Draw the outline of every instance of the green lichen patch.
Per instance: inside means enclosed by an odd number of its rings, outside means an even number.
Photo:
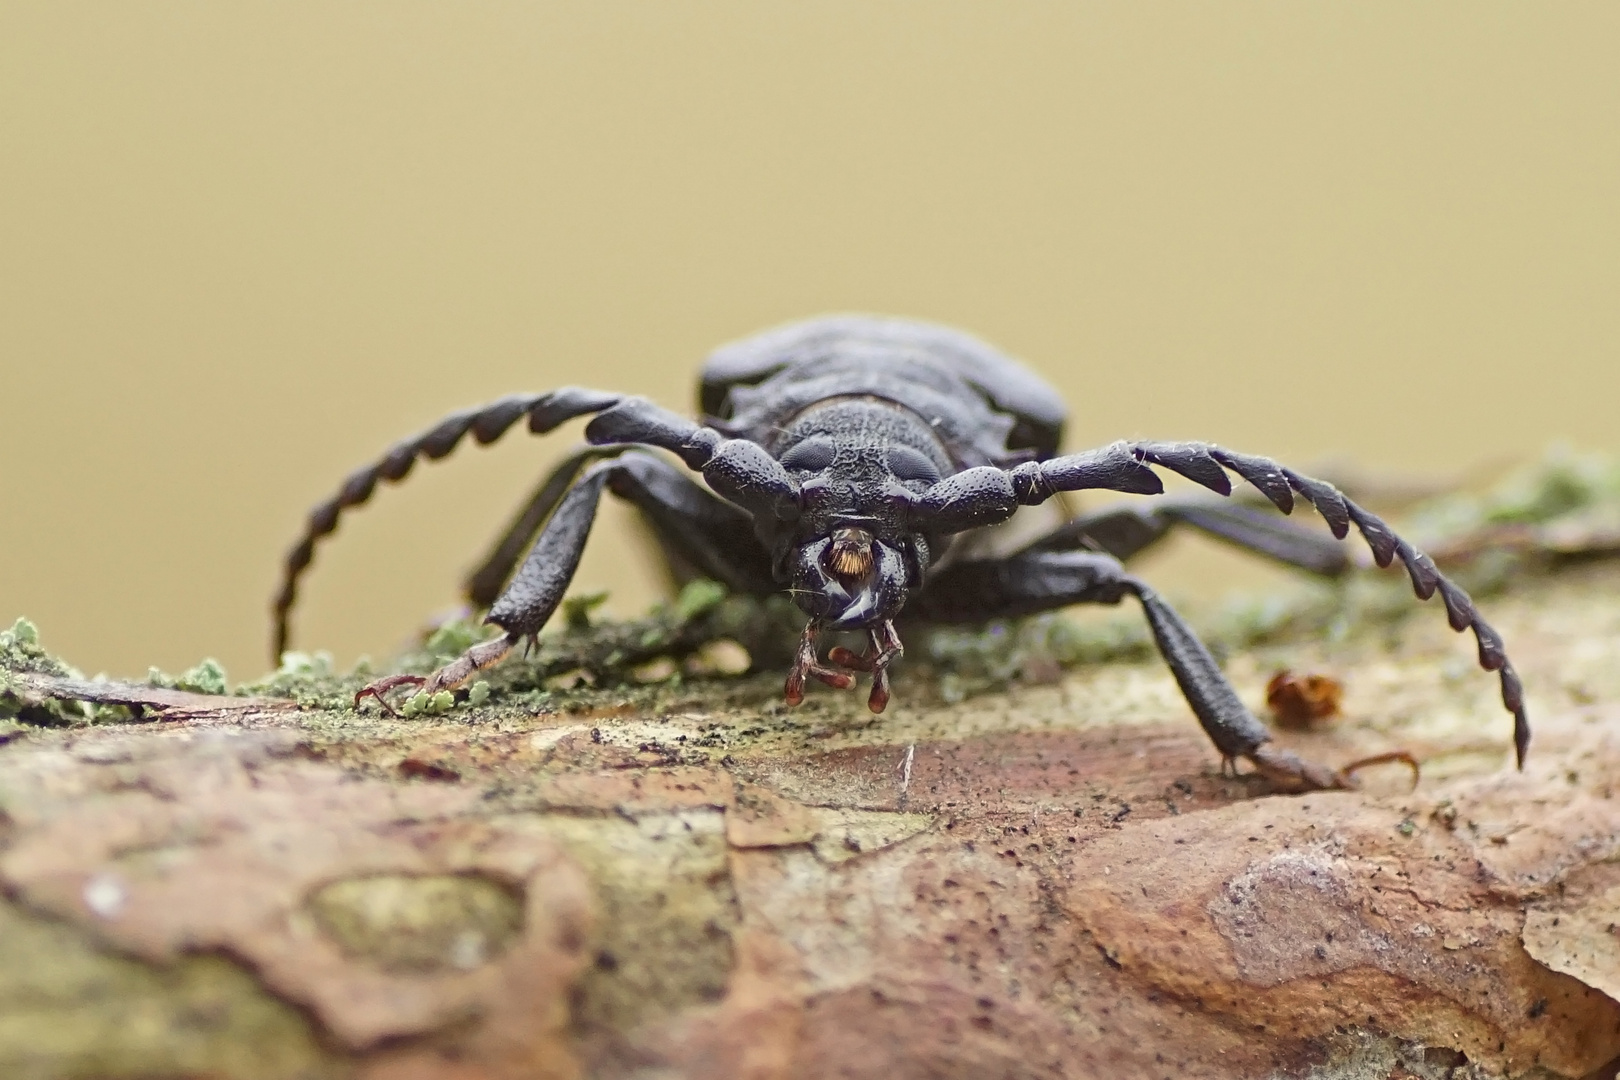
[[[1609,455],[1577,452],[1560,444],[1549,449],[1540,459],[1520,466],[1484,492],[1452,494],[1424,502],[1410,517],[1409,524],[1413,534],[1434,546],[1487,525],[1543,525],[1600,507],[1620,505],[1620,461]]]
[[[132,1080],[156,1077],[219,1077],[223,1080],[322,1080],[349,1074],[347,1061],[322,1048],[299,1011],[270,995],[245,971],[217,956],[192,956],[166,966],[154,966],[99,951],[78,932],[62,924],[31,916],[12,904],[0,901],[0,1075],[10,1080]]]
[[[0,632],[0,669],[60,676],[74,675],[74,671],[59,659],[50,655],[42,646],[38,629],[29,619],[18,617],[10,628]]]
[[[733,937],[740,919],[729,869],[722,813],[710,810],[639,816],[635,818],[553,815],[541,819],[540,827],[562,844],[590,875],[602,905],[592,965],[581,978],[576,1022],[586,1028],[626,1031],[659,1013],[717,1000],[724,992],[733,961]]]
[[[716,582],[690,582],[674,602],[654,606],[644,618],[620,622],[594,621],[584,614],[545,631],[532,647],[518,649],[467,690],[450,696],[420,695],[406,698],[400,711],[411,717],[438,716],[467,705],[477,708],[489,702],[534,713],[619,704],[630,694],[640,700],[656,693],[678,693],[688,679],[712,679],[706,651],[718,641],[738,642],[746,652],[750,669],[776,669],[790,658],[804,619],[786,597],[757,598],[729,595]],[[288,652],[276,673],[238,688],[238,693],[291,698],[310,709],[336,711],[350,709],[355,694],[377,675],[366,663],[345,674],[335,670],[330,654]],[[470,616],[435,627],[419,648],[398,657],[390,671],[426,675],[492,635],[491,629]],[[648,664],[670,660],[669,671],[650,689],[643,680]],[[588,613],[598,599],[582,596],[577,610]]]
[[[209,657],[178,675],[170,675],[154,667],[149,669],[146,681],[150,686],[174,689],[201,694],[224,695],[229,693],[229,685],[225,669],[216,659]]]
[[[20,692],[7,678],[8,673],[23,673],[80,678],[80,673],[46,651],[41,644],[38,629],[29,619],[19,617],[8,630],[0,631],[0,726],[9,729],[21,727],[59,727],[87,723],[96,719],[97,710],[91,705],[53,700],[37,700]]]
[[[309,653],[290,651],[283,654],[279,668],[262,679],[237,687],[236,694],[286,698],[297,701],[300,706],[313,710],[343,710],[351,707],[354,694],[374,676],[364,660],[348,673],[336,671],[331,653],[324,651]]]
[[[329,884],[310,897],[307,905],[318,926],[347,953],[392,971],[473,970],[499,955],[520,935],[523,924],[522,898],[516,891],[500,883],[475,875],[411,875],[387,874],[347,879]]]
[[[674,612],[677,619],[683,623],[702,617],[713,611],[725,600],[727,593],[724,587],[716,582],[701,579],[690,582],[685,586],[676,600]]]
[[[592,624],[591,613],[607,601],[610,595],[606,590],[591,593],[569,596],[563,602],[561,608],[564,624],[570,631],[588,631]]]
[[[937,675],[940,696],[947,702],[959,702],[971,694],[1017,682],[1048,682],[1061,670],[1085,662],[1146,657],[1152,645],[1144,620],[1114,619],[1085,623],[1053,613],[1010,622],[998,620],[978,629],[939,628],[926,635],[921,652]]]
[[[403,705],[400,710],[401,715],[410,718],[443,714],[448,712],[455,706],[455,695],[449,689],[432,693],[421,693],[413,695]]]

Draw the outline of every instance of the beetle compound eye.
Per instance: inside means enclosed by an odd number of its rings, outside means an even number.
[[[917,450],[907,446],[893,446],[888,449],[887,456],[889,469],[896,478],[903,482],[921,482],[931,484],[938,482],[941,478],[938,468],[926,455]]]
[[[827,468],[832,464],[835,454],[835,449],[831,440],[824,437],[812,437],[798,443],[781,456],[779,460],[784,468],[795,471],[818,472]]]

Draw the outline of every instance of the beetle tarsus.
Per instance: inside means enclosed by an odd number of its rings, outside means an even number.
[[[1266,742],[1241,755],[1254,764],[1259,773],[1276,785],[1291,791],[1352,790],[1355,786],[1353,779],[1342,770],[1335,770],[1300,757],[1295,753]]]
[[[497,663],[513,650],[518,640],[510,633],[498,637],[474,645],[450,663],[439,668],[427,676],[403,674],[386,676],[370,683],[355,695],[354,705],[357,710],[362,699],[368,696],[375,698],[392,717],[398,715],[386,697],[389,692],[401,686],[409,685],[417,688],[410,697],[455,689],[471,679],[476,673]]]
[[[1363,768],[1397,762],[1405,764],[1412,770],[1412,782],[1414,790],[1420,778],[1420,764],[1410,752],[1402,750],[1386,752],[1358,759],[1337,769],[1331,769],[1307,760],[1294,753],[1267,742],[1242,755],[1252,762],[1262,776],[1285,789],[1293,791],[1358,790],[1360,786],[1355,774]],[[1233,776],[1237,775],[1234,758],[1223,756],[1223,776],[1229,766]]]
[[[1412,790],[1416,789],[1421,776],[1421,767],[1417,759],[1408,751],[1399,750],[1381,753],[1356,760],[1340,768],[1337,772],[1348,782],[1354,783],[1354,774],[1363,768],[1384,764],[1401,763],[1409,767],[1412,774]]]
[[[358,711],[363,697],[373,697],[388,715],[395,717],[399,715],[386,696],[389,692],[401,686],[407,685],[419,688],[428,682],[428,676],[402,674],[383,677],[370,683],[354,695],[353,706]]]
[[[891,696],[889,668],[893,661],[903,655],[904,649],[891,620],[885,620],[880,627],[868,631],[870,642],[870,652],[860,655],[840,645],[829,651],[828,662],[850,670],[873,673],[873,682],[868,701],[870,711],[881,714],[884,710]]]
[[[813,678],[835,689],[852,689],[855,684],[855,677],[847,672],[828,667],[820,663],[817,656],[816,646],[821,627],[812,621],[805,628],[784,686],[784,699],[788,705],[797,706],[803,701],[806,678]]]

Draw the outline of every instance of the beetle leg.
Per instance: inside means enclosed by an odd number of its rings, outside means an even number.
[[[746,439],[728,439],[718,431],[695,423],[640,397],[628,397],[597,415],[585,429],[586,440],[592,444],[636,443],[668,450],[678,456],[688,467],[701,472],[707,484],[718,496],[753,515],[787,521],[799,516],[798,486],[782,465],[762,447]]]
[[[298,580],[312,562],[317,541],[334,531],[344,510],[369,501],[379,481],[398,482],[410,472],[419,456],[435,461],[449,454],[470,431],[477,443],[488,444],[499,438],[519,419],[527,416],[529,431],[542,435],[571,418],[605,410],[620,400],[620,395],[569,386],[546,394],[511,395],[488,404],[450,414],[429,430],[395,444],[382,458],[348,476],[336,494],[309,511],[303,536],[285,557],[282,584],[272,604],[273,620],[272,662],[278,664],[290,641],[289,617],[297,596]]]
[[[1264,745],[1248,756],[1260,773],[1272,781],[1294,790],[1318,790],[1325,789],[1354,790],[1360,787],[1354,775],[1363,768],[1381,764],[1402,763],[1411,768],[1413,790],[1417,786],[1421,773],[1420,764],[1410,752],[1402,750],[1386,752],[1359,759],[1334,770],[1329,770],[1300,758],[1296,754],[1273,745]],[[1223,757],[1223,776],[1230,767],[1232,777],[1236,777],[1235,760]]]
[[[856,679],[848,673],[824,666],[818,660],[816,647],[821,627],[812,621],[805,628],[784,686],[784,699],[787,704],[796,706],[802,702],[807,677],[812,677],[836,689],[852,689]]]
[[[492,666],[507,655],[517,643],[517,638],[511,633],[474,645],[455,660],[427,676],[409,675],[390,675],[374,681],[355,694],[354,706],[357,710],[362,699],[368,696],[375,698],[390,715],[398,716],[386,696],[392,690],[403,685],[416,686],[415,694],[432,694],[457,688],[470,679],[479,671]]]
[[[353,707],[358,711],[362,699],[368,696],[374,698],[388,715],[395,717],[399,716],[386,696],[391,691],[402,685],[420,687],[428,681],[426,676],[402,674],[389,676],[373,681],[354,695]]]
[[[617,457],[591,464],[557,501],[516,576],[495,601],[486,620],[507,631],[502,637],[475,646],[419,683],[418,693],[434,693],[459,686],[479,671],[497,662],[521,641],[531,644],[560,604],[578,566],[604,490],[609,490],[635,504],[653,523],[665,542],[689,554],[703,570],[712,570],[729,586],[739,590],[758,589],[760,576],[769,576],[768,559],[746,526],[743,513],[700,488],[674,464],[647,453],[627,451]],[[387,707],[386,693],[419,677],[389,676],[363,689],[358,697],[374,696]],[[851,677],[834,672],[835,685],[853,686]],[[728,553],[736,565],[725,573]]]
[[[765,596],[777,591],[767,552],[759,545],[747,514],[703,488],[677,467],[662,458],[627,450],[620,444],[579,450],[554,467],[464,585],[466,596],[474,608],[487,609],[494,603],[520,560],[582,469],[596,459],[623,455],[608,484],[610,490],[636,507],[663,551],[677,585],[700,575],[720,582],[732,591]]]
[[[1189,526],[1234,546],[1314,574],[1335,577],[1346,573],[1352,565],[1344,547],[1329,535],[1283,517],[1270,507],[1224,502],[1207,498],[1191,498],[1150,504],[1124,503],[1073,519],[1026,545],[1024,551],[1101,550],[1125,562],[1163,540],[1178,526]]]
[[[841,646],[835,647],[829,652],[828,661],[841,667],[873,674],[873,682],[868,701],[869,708],[874,714],[883,712],[890,698],[889,665],[904,654],[903,645],[891,621],[885,620],[880,627],[869,630],[870,650],[867,654],[857,654]]]
[[[289,616],[297,594],[298,579],[312,562],[317,541],[334,531],[344,510],[368,501],[379,481],[396,482],[409,473],[419,456],[435,460],[448,455],[469,431],[478,443],[491,443],[526,415],[531,433],[546,433],[570,418],[597,413],[585,432],[591,446],[619,449],[617,444],[638,443],[674,452],[690,468],[701,471],[710,488],[724,500],[749,513],[788,521],[799,513],[797,484],[774,458],[758,445],[743,439],[727,439],[719,432],[665,410],[646,399],[568,387],[542,395],[514,395],[480,407],[451,414],[431,429],[397,444],[379,460],[349,475],[336,494],[310,511],[303,536],[286,557],[281,588],[272,603],[274,621],[273,660],[278,663],[289,642]],[[486,578],[504,577],[512,562],[506,548],[521,549],[519,534],[534,527],[531,518],[545,518],[546,503],[561,491],[549,483],[539,491],[469,587],[480,596],[492,589]],[[550,576],[533,569],[532,555],[491,609],[495,616],[527,576],[549,580]],[[551,511],[537,550],[576,492],[594,472],[589,469]],[[562,579],[570,578],[577,556]]]
[[[1128,574],[1117,560],[1103,553],[1034,551],[1004,559],[956,563],[939,572],[909,606],[923,617],[943,622],[980,622],[987,618],[1015,617],[1081,603],[1115,604],[1131,594],[1140,602],[1159,650],[1189,706],[1222,757],[1223,771],[1239,757],[1252,761],[1261,772],[1284,787],[1307,790],[1351,787],[1353,767],[1341,771],[1314,764],[1271,744],[1271,734],[1242,703],[1214,659],[1184,619],[1147,584]]]
[[[551,514],[584,467],[594,461],[621,452],[618,447],[586,447],[571,454],[552,469],[479,564],[465,579],[463,589],[469,603],[476,609],[487,609],[498,597],[520,561]]]
[[[1300,474],[1272,460],[1197,442],[1121,442],[1093,450],[1021,464],[1005,472],[982,466],[951,475],[920,494],[911,506],[915,525],[950,532],[1008,520],[1019,504],[1038,505],[1061,491],[1100,489],[1161,495],[1164,486],[1154,467],[1170,470],[1224,496],[1232,494],[1231,472],[1248,481],[1285,514],[1294,510],[1296,495],[1316,508],[1336,538],[1346,538],[1353,524],[1367,543],[1376,564],[1383,569],[1399,558],[1419,599],[1440,595],[1453,630],[1474,632],[1479,667],[1498,674],[1502,704],[1514,717],[1514,745],[1521,770],[1531,735],[1521,681],[1508,658],[1500,635],[1485,621],[1466,591],[1440,573],[1432,559],[1395,533],[1386,522],[1344,496],[1334,485]]]

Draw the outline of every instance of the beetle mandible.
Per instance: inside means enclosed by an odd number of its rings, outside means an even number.
[[[890,697],[889,667],[903,652],[893,621],[903,611],[933,622],[974,622],[1135,596],[1185,698],[1228,767],[1242,756],[1273,777],[1302,788],[1348,787],[1349,777],[1276,748],[1183,618],[1122,563],[1179,524],[1188,524],[1272,558],[1323,574],[1348,566],[1337,542],[1243,503],[1173,502],[1077,517],[1006,555],[987,556],[978,540],[1017,511],[1071,491],[1099,489],[1150,495],[1164,492],[1159,467],[1227,496],[1235,473],[1287,515],[1300,497],[1316,509],[1339,540],[1355,525],[1381,568],[1399,558],[1421,600],[1440,594],[1453,630],[1474,632],[1480,667],[1498,673],[1521,768],[1530,737],[1522,687],[1500,640],[1463,590],[1439,572],[1433,561],[1335,488],[1271,461],[1200,442],[1119,441],[1099,449],[1059,455],[1066,410],[1055,390],[1021,364],[965,333],[917,321],[846,314],[795,323],[722,347],[704,364],[698,389],[702,421],[689,420],[641,397],[575,387],[510,397],[453,414],[348,477],[336,495],[310,512],[305,533],[286,559],[283,585],[274,602],[276,660],[284,650],[298,579],[344,509],[367,502],[379,480],[400,481],[419,457],[442,459],[470,432],[479,444],[492,443],[523,417],[536,435],[587,414],[586,446],[554,470],[466,586],[469,599],[503,632],[428,676],[389,676],[361,691],[378,696],[407,683],[429,693],[458,686],[539,632],[560,604],[578,564],[604,489],[634,504],[669,552],[736,592],[760,595],[786,590],[809,618],[784,687],[789,704],[801,701],[807,678],[847,690],[858,672],[871,674],[870,708],[881,712]],[[816,647],[823,631],[866,631],[871,646],[864,655],[835,647],[823,662]],[[670,452],[706,486],[650,448]]]

